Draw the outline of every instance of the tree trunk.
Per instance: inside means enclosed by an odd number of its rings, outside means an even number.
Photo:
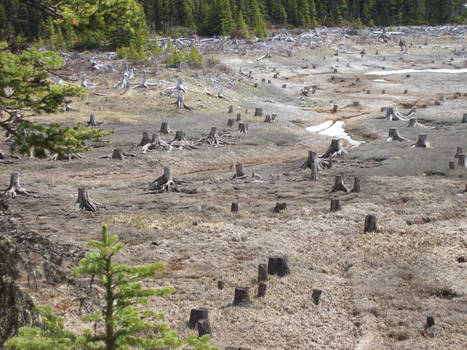
[[[331,199],[331,203],[330,208],[331,212],[333,212],[338,211],[342,209],[340,200],[338,199]]]
[[[322,293],[322,290],[317,289],[313,289],[312,294],[313,303],[316,305],[320,304],[319,303],[320,298]]]
[[[190,313],[190,317],[188,323],[189,328],[194,329],[200,319],[209,319],[208,316],[208,309],[206,308],[195,308],[197,309],[192,309]]]
[[[364,233],[371,232],[375,232],[377,231],[376,220],[376,216],[372,214],[370,214],[365,217],[364,232]]]
[[[241,122],[238,125],[238,131],[241,133],[247,133],[248,131],[248,124]]]
[[[407,139],[400,136],[397,128],[390,128],[389,131],[387,141],[397,141],[401,142],[404,141],[408,141]]]
[[[82,210],[90,211],[94,212],[97,211],[98,207],[97,203],[96,203],[90,199],[88,193],[87,188],[83,187],[79,187],[78,190],[78,197],[76,203],[79,204],[79,209]]]
[[[259,283],[258,287],[258,291],[257,296],[258,298],[263,297],[266,295],[267,286],[266,284],[262,282],[263,283]]]
[[[290,274],[290,270],[288,266],[288,261],[287,257],[282,257],[272,256],[274,257],[269,257],[268,264],[268,274],[272,275],[276,274],[280,277],[282,277],[288,274]]]
[[[267,280],[268,278],[267,265],[265,264],[259,264],[258,267],[258,282],[263,282]]]
[[[241,163],[237,163],[235,166],[235,171],[236,171],[233,177],[234,179],[237,178],[241,178],[245,177],[245,175],[243,169],[243,164]]]
[[[335,192],[342,191],[347,193],[348,192],[349,192],[348,188],[346,187],[344,183],[343,177],[344,176],[339,175],[335,176],[335,182],[334,186],[331,191],[332,193]]]
[[[420,134],[416,143],[413,145],[411,146],[416,147],[428,148],[430,147],[430,143],[426,141],[427,137],[427,135],[425,134]]]
[[[8,188],[4,191],[5,196],[9,197],[7,196],[15,197],[18,195],[28,196],[30,195],[22,186],[21,188],[20,182],[19,173],[16,172],[11,174],[10,179],[10,184]]]
[[[246,306],[250,304],[249,289],[248,287],[235,287],[235,292],[233,304],[235,306]]]
[[[255,112],[254,116],[256,117],[257,116],[262,116],[263,114],[263,109],[261,108],[255,108]]]
[[[343,154],[348,154],[346,150],[342,147],[342,140],[340,139],[332,139],[331,144],[327,150],[324,154],[319,157],[324,158],[328,158],[330,159]]]
[[[169,126],[168,122],[163,122],[161,123],[160,132],[162,134],[169,134],[171,131],[169,127]]]

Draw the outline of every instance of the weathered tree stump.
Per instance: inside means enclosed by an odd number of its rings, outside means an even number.
[[[287,203],[283,202],[277,202],[276,205],[273,210],[274,213],[279,213],[283,211],[287,211]]]
[[[190,317],[188,323],[189,328],[190,328],[194,329],[200,319],[208,319],[208,309],[206,308],[195,308],[197,309],[192,309],[190,313]]]
[[[142,146],[142,152],[145,153],[149,150],[154,150],[159,149],[163,150],[170,151],[172,150],[172,146],[166,142],[161,139],[159,133],[153,133],[152,136],[151,140],[146,144]]]
[[[237,116],[236,121],[238,121],[238,122],[242,120],[241,116],[242,118],[241,113],[237,113]]]
[[[290,274],[290,270],[288,266],[288,261],[287,257],[282,257],[272,256],[274,257],[269,257],[268,264],[268,274],[272,275],[276,274],[280,277],[282,277],[288,274]]]
[[[388,120],[395,121],[403,120],[407,121],[407,118],[400,114],[400,112],[394,107],[386,107],[386,114],[385,118]]]
[[[331,191],[332,193],[335,192],[342,191],[348,193],[349,191],[349,189],[345,186],[344,182],[343,177],[342,175],[336,175],[335,178],[335,183]]]
[[[455,158],[459,158],[460,155],[464,154],[463,149],[463,147],[462,146],[458,146],[456,150]]]
[[[258,83],[254,83],[254,87],[257,88],[258,88]]]
[[[210,133],[206,136],[197,141],[196,144],[206,143],[210,145],[218,146],[228,144],[228,142],[224,140],[221,136],[218,135],[217,131],[217,127],[212,126],[214,127],[211,127]]]
[[[168,122],[163,122],[161,123],[160,132],[162,134],[169,134],[171,131],[169,127],[169,126]]]
[[[236,306],[246,306],[250,304],[249,289],[249,287],[242,287],[240,286],[235,288],[235,291],[233,305]]]
[[[11,173],[10,178],[10,184],[8,188],[4,191],[5,196],[7,196],[16,197],[17,195],[28,196],[30,195],[26,190],[25,188],[21,187],[19,173],[15,172],[16,173]]]
[[[246,123],[240,122],[238,125],[238,131],[241,133],[247,133],[248,131],[248,124]]]
[[[330,210],[332,212],[338,211],[342,209],[341,203],[339,199],[331,199]]]
[[[409,123],[407,127],[416,127],[420,126],[418,122],[416,117],[413,117],[409,119]]]
[[[322,290],[317,289],[313,289],[312,294],[312,299],[314,304],[317,305],[319,304],[320,299],[322,292]]]
[[[149,184],[149,190],[154,190],[162,192],[166,191],[166,192],[170,191],[177,181],[172,177],[170,168],[168,167],[164,167],[163,172],[163,174],[155,180]]]
[[[263,114],[263,109],[261,108],[255,108],[255,112],[254,114],[255,118],[257,116],[262,116]]]
[[[466,160],[466,156],[464,154],[460,154],[462,155],[459,155],[458,160],[458,165],[465,168],[466,166],[467,168]]]
[[[451,170],[455,170],[455,161],[451,161],[453,160],[449,161],[449,169]]]
[[[229,115],[230,114],[234,112],[233,105],[230,105],[228,111]]]
[[[235,124],[235,120],[233,118],[229,118],[227,122],[227,126],[231,127]]]
[[[426,328],[427,328],[431,327],[435,325],[435,321],[433,316],[428,316],[426,320],[426,326],[425,324]]]
[[[261,282],[260,284],[259,282],[257,296],[258,298],[263,297],[266,295],[267,286],[266,283]]]
[[[239,210],[239,206],[238,202],[232,202],[231,205],[231,212],[238,212]]]
[[[185,134],[186,133],[182,130],[177,130],[175,134],[174,139],[171,141],[174,142],[174,141],[179,142],[186,141]]]
[[[98,208],[98,204],[94,202],[94,201],[90,199],[88,193],[87,188],[83,187],[79,187],[78,190],[78,195],[76,203],[79,205],[79,209],[82,210],[90,211],[95,212]]]
[[[266,115],[264,122],[267,123],[271,123],[271,116],[270,115]]]
[[[400,136],[397,128],[389,128],[389,131],[387,141],[398,141],[400,142],[407,141],[409,140],[405,138]]]
[[[372,214],[370,214],[365,217],[364,229],[364,233],[371,232],[375,232],[377,231],[376,220],[376,216]]]
[[[243,164],[241,163],[237,163],[235,166],[235,174],[233,175],[233,179],[238,178],[244,178],[246,176],[243,170]]]
[[[219,280],[217,284],[217,286],[219,290],[223,290],[225,285],[224,281],[220,280]]]
[[[406,88],[404,91],[404,94],[408,94],[408,90]]]
[[[332,113],[337,113],[338,109],[338,105],[333,105]]]
[[[317,156],[316,152],[312,150],[308,151],[308,157],[306,161],[301,165],[300,169],[305,169],[310,168],[311,170],[311,176],[313,181],[317,180],[317,174],[319,170],[324,169],[325,166],[330,167],[330,165],[329,164],[325,164],[325,162],[318,159]]]
[[[184,96],[183,94],[179,94],[175,103],[174,101],[174,103],[177,107],[179,109],[183,108],[191,111],[193,108],[186,105],[184,101]]]
[[[343,154],[348,154],[346,150],[342,147],[342,140],[340,139],[331,139],[331,144],[327,150],[324,154],[319,157],[322,158],[333,158],[337,156],[339,156]]]
[[[120,148],[115,148],[113,151],[111,156],[110,157],[106,156],[100,158],[108,158],[122,160],[126,157],[134,157],[137,155],[130,153],[125,152]]]
[[[462,119],[461,123],[467,123],[467,113],[464,113]]]
[[[90,118],[90,119],[86,124],[86,126],[91,127],[95,127],[103,124],[102,122],[98,122],[94,113],[91,113]]]
[[[351,192],[358,193],[360,192],[360,178],[357,176],[355,176],[354,179],[354,184],[352,189]]]
[[[137,145],[140,146],[144,146],[151,143],[151,140],[147,131],[144,131],[142,135],[142,138],[139,144]]]
[[[207,319],[201,319],[197,321],[198,332],[198,336],[200,337],[207,334],[211,335],[212,333],[210,323],[211,322]]]
[[[354,106],[352,107],[360,107],[360,102],[358,101],[353,101],[352,105]]]
[[[274,79],[277,79],[279,77],[279,73],[275,73],[273,76]]]
[[[427,142],[427,134],[420,134],[416,143],[412,145],[412,147],[416,147],[429,148],[431,143]]]
[[[267,280],[268,278],[268,274],[267,265],[265,264],[259,264],[258,267],[258,282],[263,282]]]

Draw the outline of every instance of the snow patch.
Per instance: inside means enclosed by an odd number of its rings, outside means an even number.
[[[309,127],[304,130],[306,130],[310,132],[319,132],[328,128],[333,124],[333,121],[329,120],[318,125]]]
[[[463,68],[461,69],[422,69],[418,70],[414,69],[396,70],[392,71],[374,71],[363,73],[366,75],[387,75],[396,74],[417,73],[435,73],[456,74],[460,74],[467,73],[467,68]]]
[[[384,79],[374,79],[376,80],[372,80],[375,82],[388,82]]]
[[[347,140],[352,146],[358,147],[361,144],[366,142],[362,141],[353,140],[345,131],[343,127],[344,123],[343,121],[339,121],[335,122],[328,120],[318,125],[309,127],[304,130],[311,132],[318,132],[319,134]]]

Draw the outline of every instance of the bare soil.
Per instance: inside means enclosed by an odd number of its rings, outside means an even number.
[[[18,197],[8,202],[16,224],[55,241],[85,247],[88,240],[99,238],[102,222],[126,244],[119,261],[131,264],[162,261],[166,270],[143,283],[148,287],[173,286],[177,292],[151,301],[150,308],[165,313],[165,321],[182,335],[192,334],[187,324],[191,308],[208,307],[213,334],[211,343],[221,349],[232,346],[254,349],[464,349],[467,342],[467,264],[457,260],[467,256],[467,168],[448,169],[448,162],[453,159],[458,145],[467,150],[467,123],[460,123],[467,104],[467,74],[412,73],[382,76],[364,75],[365,71],[436,68],[465,68],[466,37],[407,35],[413,46],[407,54],[401,54],[396,40],[385,43],[352,35],[327,48],[297,48],[291,58],[271,48],[272,58],[258,61],[261,51],[250,50],[246,55],[216,55],[222,65],[195,71],[185,67],[180,74],[154,61],[137,67],[135,85],[147,69],[152,80],[168,81],[149,89],[132,89],[126,94],[112,88],[122,71],[105,73],[88,70],[90,55],[76,54],[63,69],[63,75],[77,81],[82,70],[87,72],[88,81],[98,83],[87,98],[70,103],[79,111],[34,117],[41,122],[85,123],[93,111],[105,129],[113,129],[112,143],[86,152],[83,159],[66,162],[31,159],[13,160],[1,164],[0,182],[6,189],[11,172],[20,172],[23,186],[40,197]],[[356,149],[343,142],[349,154],[318,174],[318,181],[311,181],[310,172],[299,169],[311,149],[323,154],[332,138],[304,130],[327,120],[342,120],[349,136],[366,142]],[[204,144],[193,150],[179,149],[144,153],[137,147],[143,131],[158,132],[162,121],[168,121],[172,130],[184,130],[190,141],[202,139],[214,125],[229,143],[219,148]],[[68,326],[81,329],[79,304],[70,285],[51,286],[39,277],[39,288],[27,287],[25,276],[22,285],[38,304],[49,304],[65,319]],[[258,265],[277,255],[287,255],[291,274],[282,278],[269,276],[266,298],[256,298]],[[148,184],[162,174],[164,166],[170,166],[173,176],[186,182],[177,192],[149,193]],[[413,106],[418,107],[418,121],[429,128],[407,128],[407,122],[385,120],[381,107],[395,107],[406,113]],[[188,91],[184,101],[195,110],[175,110],[175,98],[158,95],[163,88],[175,85],[176,78],[181,76]],[[79,212],[75,207],[78,186],[88,186],[90,197],[104,206],[95,213]],[[342,175],[351,188],[354,176],[361,176],[361,193],[331,193],[335,175]],[[249,286],[252,302],[249,307],[232,307],[234,286]],[[137,156],[122,160],[100,159],[118,146]],[[235,118],[238,112],[249,127],[248,134],[237,134],[237,124],[227,128],[227,118]],[[378,232],[363,234],[365,215],[376,214]],[[389,127],[396,127],[410,142],[386,142]],[[420,133],[426,133],[432,148],[411,148]],[[232,180],[235,163],[242,162],[248,177]],[[218,86],[224,86],[225,100],[203,94],[205,86],[215,94]],[[343,211],[329,212],[330,198],[340,198]],[[277,202],[287,202],[287,211],[275,215],[272,210]],[[323,290],[319,305],[312,303],[312,289]],[[302,97],[301,88],[315,85],[317,93]],[[279,115],[272,124],[263,123],[265,113]],[[239,202],[240,213],[230,213],[230,202]],[[255,106],[264,108],[264,117],[253,117]],[[425,327],[427,316],[434,316],[435,326]],[[239,74],[240,67],[244,73],[252,70],[253,80]],[[226,282],[223,290],[216,289],[218,280]],[[72,263],[64,261],[63,269],[71,271]],[[441,94],[447,101],[435,105]],[[174,138],[172,134],[161,136],[166,141]],[[368,53],[362,58],[359,53],[364,47]],[[332,113],[333,104],[338,104],[338,113]],[[233,104],[234,114],[226,113]],[[0,144],[5,152],[8,144]]]

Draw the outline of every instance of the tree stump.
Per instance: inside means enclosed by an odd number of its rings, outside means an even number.
[[[240,117],[242,117],[241,114],[242,113],[237,113],[237,116],[236,121],[238,122],[242,120],[242,118]]]
[[[365,217],[364,229],[364,233],[371,232],[375,232],[377,231],[376,220],[376,216],[372,214],[370,214]]]
[[[274,79],[278,79],[279,73],[275,73],[273,76]]]
[[[266,115],[264,122],[267,123],[271,123],[271,116],[270,115]]]
[[[173,140],[172,141],[180,142],[185,141],[186,141],[185,134],[186,133],[182,130],[177,130]]]
[[[280,277],[282,277],[288,274],[290,274],[290,270],[288,266],[288,261],[287,257],[282,257],[272,256],[274,257],[269,257],[268,262],[268,266],[267,268],[268,274],[272,275],[276,274]]]
[[[179,94],[175,103],[174,101],[174,103],[177,107],[179,109],[183,108],[191,111],[193,108],[186,105],[184,101],[184,95],[180,94]]]
[[[330,211],[333,212],[338,211],[342,209],[341,203],[339,199],[331,199]]]
[[[259,264],[258,267],[258,282],[263,282],[267,280],[268,278],[268,274],[267,265],[265,264]]]
[[[161,139],[159,133],[153,133],[150,142],[143,146],[142,148],[142,152],[145,153],[149,150],[161,149],[163,150],[170,151],[172,150],[172,146],[166,142]]]
[[[168,122],[163,122],[161,123],[160,132],[162,134],[169,134],[171,131],[169,127],[169,126]]]
[[[354,179],[354,184],[352,189],[351,192],[358,193],[360,192],[360,178],[357,176],[355,176]]]
[[[235,124],[235,120],[233,118],[229,118],[227,122],[227,126],[231,127]]]
[[[258,83],[254,83],[254,87],[257,88],[258,88]]]
[[[466,160],[466,156],[462,154],[460,156],[459,154],[458,161],[458,165],[465,168],[466,166],[467,168]]]
[[[112,153],[112,154],[111,158],[114,159],[122,160],[124,159],[123,150],[120,148],[115,148]]]
[[[371,93],[370,90],[367,90],[366,93],[369,94]]]
[[[431,327],[435,325],[435,321],[433,316],[428,316],[426,320],[426,328],[427,328]]]
[[[257,296],[258,298],[263,297],[266,295],[267,286],[266,283],[262,283],[264,282],[260,283],[259,282]]]
[[[331,193],[341,191],[348,193],[349,191],[347,187],[345,186],[343,177],[342,175],[339,175],[335,176],[335,183],[331,191]]]
[[[219,290],[223,290],[225,285],[224,281],[220,280],[219,280],[217,284],[217,286]]]
[[[458,146],[456,151],[455,158],[459,158],[460,155],[464,154],[463,149],[463,147],[462,146]]]
[[[352,105],[354,106],[352,107],[360,107],[360,102],[358,101],[353,101]]]
[[[266,82],[266,79],[264,78],[263,77],[261,81],[264,83]]]
[[[20,185],[20,180],[19,173],[15,172],[16,173],[11,173],[10,178],[10,184],[8,188],[4,191],[5,196],[8,196],[15,197],[18,195],[27,196],[31,195]]]
[[[78,195],[76,203],[79,204],[79,209],[82,210],[90,211],[94,212],[97,211],[98,207],[97,203],[96,203],[90,199],[88,193],[87,188],[83,187],[79,187],[78,190]]]
[[[340,139],[331,139],[331,144],[327,150],[324,154],[319,157],[322,158],[333,158],[337,156],[339,156],[343,154],[348,154],[346,150],[342,147],[342,140]]]
[[[248,124],[241,122],[238,125],[238,131],[241,133],[247,133],[248,131]]]
[[[242,287],[240,286],[235,288],[235,291],[233,305],[236,306],[246,306],[250,304],[249,289],[249,287]]]
[[[439,101],[441,102],[445,102],[446,100],[446,96],[442,95],[439,97]]]
[[[397,128],[389,128],[389,131],[387,141],[398,141],[400,142],[407,141],[409,140],[400,136]]]
[[[429,148],[431,143],[427,142],[427,134],[420,134],[416,143],[412,145],[412,147],[416,147]]]
[[[233,105],[230,105],[228,111],[229,115],[230,114],[234,112]]]
[[[333,105],[332,113],[337,113],[338,109],[338,105]]]
[[[257,116],[262,116],[263,114],[263,109],[261,108],[255,108],[255,112],[254,114],[255,118]]]
[[[94,113],[91,113],[90,118],[91,119],[87,122],[86,126],[91,127],[95,127],[103,124],[102,122],[98,122]]]
[[[164,167],[163,172],[163,174],[155,180],[149,184],[149,190],[154,190],[163,192],[165,191],[167,192],[173,188],[171,187],[175,185],[175,181],[171,175],[171,171],[169,167]]]
[[[408,94],[408,90],[406,88],[404,91],[404,94]]]
[[[144,146],[151,143],[151,138],[150,140],[148,132],[144,131],[142,135],[142,138],[139,144],[137,145],[140,146]]]
[[[188,323],[189,328],[194,329],[200,319],[208,319],[208,309],[206,308],[195,308],[197,309],[192,309],[190,313],[190,317]]]
[[[386,107],[386,114],[385,118],[388,120],[394,121],[405,120],[406,122],[407,118],[401,115],[397,108],[393,107]]]
[[[386,94],[386,90],[384,88],[381,93],[384,94]]]
[[[283,84],[282,87],[283,88],[285,89],[287,86],[286,84]]]
[[[271,84],[271,80],[268,80],[268,84]]]
[[[287,203],[283,202],[277,202],[276,205],[273,210],[274,213],[279,213],[283,211],[287,211]]]
[[[235,166],[235,174],[233,175],[233,179],[238,178],[242,178],[246,176],[243,170],[243,164],[241,163],[237,163]]]
[[[238,202],[232,202],[231,205],[231,212],[238,212],[239,210],[239,206]]]
[[[322,290],[317,289],[313,289],[312,294],[312,299],[314,304],[317,305],[319,304],[320,299],[322,292]]]
[[[467,123],[467,113],[464,113],[463,116],[461,123]]]
[[[207,334],[211,335],[212,333],[210,323],[211,322],[207,319],[201,319],[197,321],[198,332],[198,336],[200,337]]]
[[[451,170],[455,170],[455,161],[451,161],[453,160],[449,161],[449,169]]]
[[[416,117],[412,117],[409,119],[409,123],[407,127],[416,127],[421,126],[418,123],[417,119]]]

